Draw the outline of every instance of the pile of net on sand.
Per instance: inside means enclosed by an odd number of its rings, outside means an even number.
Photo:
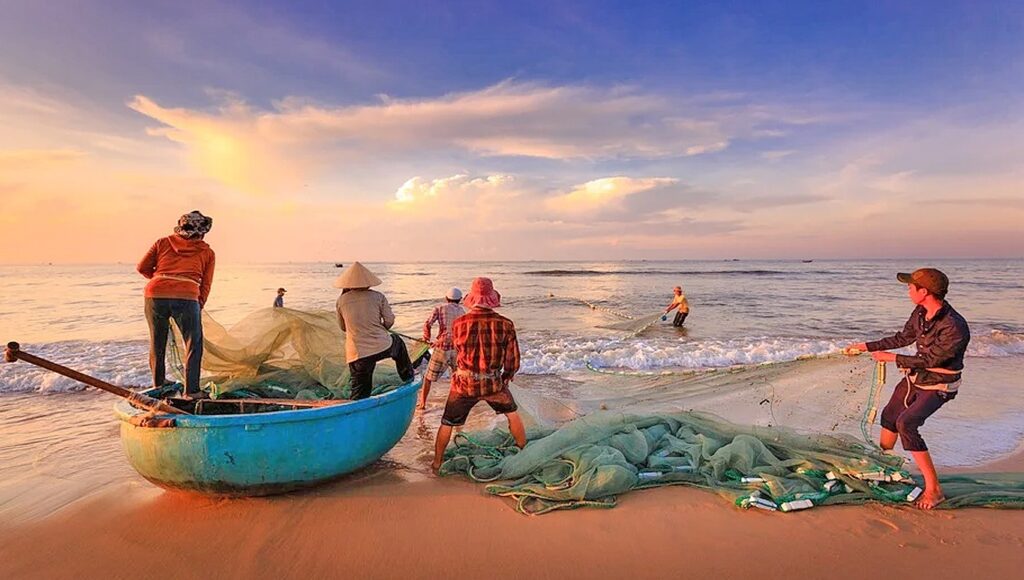
[[[285,308],[265,308],[254,312],[228,329],[203,312],[204,349],[202,385],[216,397],[229,392],[233,398],[251,397],[317,399],[344,399],[350,396],[348,367],[345,354],[345,334],[341,331],[335,311],[306,312]],[[391,358],[378,363],[374,373],[373,394],[387,391],[402,383]],[[423,357],[429,347],[424,342],[403,339],[414,362]],[[181,371],[180,355],[183,351],[180,334],[176,330],[170,351],[173,361],[172,367]]]
[[[918,496],[919,486],[903,468],[904,459],[865,445],[846,435],[807,435],[780,428],[738,426],[708,414],[689,412],[644,416],[601,411],[575,420],[556,429],[544,428],[531,431],[529,444],[522,450],[516,448],[509,434],[502,430],[456,435],[455,444],[447,450],[441,474],[462,474],[478,482],[487,482],[486,492],[516,500],[517,512],[535,515],[562,509],[615,506],[617,496],[633,490],[670,485],[686,485],[714,490],[743,508],[788,511],[816,506],[876,502],[906,504]],[[950,508],[973,506],[1024,508],[1024,473],[963,476],[948,476],[941,479],[947,500],[937,507]]]

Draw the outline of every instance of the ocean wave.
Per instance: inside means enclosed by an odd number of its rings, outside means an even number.
[[[615,339],[556,338],[535,342],[528,342],[522,350],[522,372],[529,374],[555,374],[585,369],[588,363],[599,368],[608,368],[655,371],[670,368],[693,369],[723,368],[738,365],[760,364],[792,361],[802,357],[833,353],[856,340],[852,338],[839,340],[761,337],[730,340],[714,340],[687,342],[667,338],[649,339]],[[994,358],[1024,355],[1024,335],[995,330],[988,334],[973,337],[966,356],[982,358]],[[909,348],[898,352],[909,354],[914,352]]]
[[[152,380],[148,363],[148,341],[64,341],[44,344],[22,344],[24,351],[114,384],[132,387],[150,384]],[[22,361],[0,364],[0,393],[19,393],[30,392],[49,393],[72,392],[84,390],[86,386],[74,380]]]
[[[836,351],[846,344],[828,340],[804,340],[766,337],[754,339],[690,342],[684,342],[674,339],[649,339],[643,340],[558,338],[539,344],[528,344],[522,353],[522,372],[529,374],[554,374],[585,369],[588,363],[596,367],[639,370],[655,370],[671,368],[696,369],[719,368],[745,364],[756,364],[794,360],[801,356],[825,354]]]
[[[527,334],[521,335],[522,373],[531,375],[556,374],[584,370],[588,363],[600,368],[654,371],[669,369],[705,369],[791,361],[803,357],[833,353],[855,340],[776,337],[759,337],[729,340],[685,341],[668,337],[602,338],[571,336],[539,336]],[[132,387],[148,385],[151,379],[148,364],[148,343],[144,341],[66,341],[44,344],[25,344],[25,351],[115,384]],[[80,383],[24,362],[0,364],[0,393],[40,392],[45,393],[75,392],[87,388]],[[1024,355],[1024,334],[995,330],[973,337],[967,353],[969,357],[998,358]]]

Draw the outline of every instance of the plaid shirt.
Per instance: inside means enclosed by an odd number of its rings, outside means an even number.
[[[453,375],[452,388],[456,393],[466,396],[484,396],[499,392],[504,389],[520,367],[520,353],[514,323],[490,309],[473,307],[467,314],[456,319],[452,326],[452,339],[457,352],[457,372]]]
[[[451,330],[453,321],[457,318],[465,314],[465,309],[457,303],[446,302],[435,307],[431,315],[424,324],[423,333],[423,340],[429,343],[431,342],[431,335],[432,325],[437,321],[439,328],[437,338],[432,344],[433,347],[444,350],[451,350],[454,348],[451,337]]]

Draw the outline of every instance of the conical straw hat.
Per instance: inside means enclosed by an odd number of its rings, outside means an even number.
[[[363,288],[375,286],[382,284],[381,280],[369,270],[359,262],[353,262],[349,267],[344,270],[334,282],[335,287],[344,289],[353,288]]]

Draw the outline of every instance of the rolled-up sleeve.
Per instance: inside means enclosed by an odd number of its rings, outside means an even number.
[[[395,324],[395,316],[385,296],[381,293],[381,304],[380,309],[381,317],[384,327],[389,329]]]
[[[502,371],[502,378],[506,381],[510,381],[518,371],[520,367],[520,350],[514,326],[509,328],[503,360]]]
[[[157,267],[158,247],[158,242],[154,243],[137,265],[137,271],[143,276],[148,279],[150,279],[154,276]]]
[[[201,277],[199,297],[200,306],[204,307],[209,297],[212,285],[215,269],[215,264],[216,260],[214,252],[211,249],[208,261],[206,263]]]
[[[340,295],[336,304],[336,311],[338,322],[340,328],[343,332],[347,332],[346,324],[344,318],[342,311],[341,297]]]

